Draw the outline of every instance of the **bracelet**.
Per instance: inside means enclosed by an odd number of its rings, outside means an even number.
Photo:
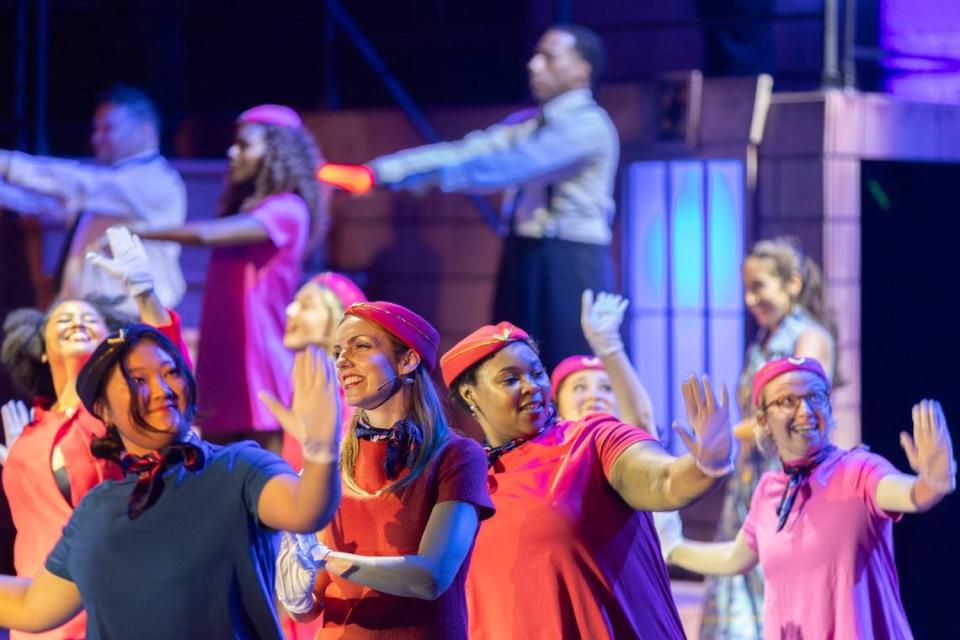
[[[712,478],[721,478],[727,476],[735,470],[735,462],[738,452],[738,447],[735,439],[731,445],[729,457],[726,463],[721,467],[708,467],[702,463],[698,458],[694,457],[697,468],[705,475]]]
[[[318,440],[306,439],[302,444],[302,449],[304,460],[311,463],[318,464],[329,464],[338,462],[340,449],[338,443],[332,443]]]

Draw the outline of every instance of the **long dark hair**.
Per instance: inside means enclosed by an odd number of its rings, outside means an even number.
[[[91,451],[95,457],[119,463],[125,449],[117,427],[104,419],[102,408],[105,402],[105,388],[114,368],[118,367],[127,385],[131,398],[129,416],[134,423],[146,432],[161,433],[144,419],[141,403],[139,386],[128,371],[126,357],[132,347],[144,340],[151,340],[174,361],[177,373],[186,380],[187,406],[184,419],[187,423],[191,422],[196,412],[196,403],[197,391],[195,379],[180,351],[166,337],[147,333],[140,336],[126,343],[117,358],[116,364],[107,370],[99,381],[94,401],[94,415],[107,424],[105,436],[92,438]]]
[[[308,251],[321,244],[328,230],[330,222],[328,207],[331,191],[317,180],[316,171],[323,159],[317,146],[308,131],[302,127],[294,128],[258,123],[266,131],[266,150],[257,173],[252,179],[241,182],[228,181],[220,202],[220,217],[253,210],[265,197],[282,193],[295,193],[306,203],[310,213],[310,229]]]

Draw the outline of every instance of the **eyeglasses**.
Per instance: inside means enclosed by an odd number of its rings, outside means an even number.
[[[800,395],[790,394],[772,401],[764,406],[764,410],[774,406],[782,413],[787,414],[792,414],[797,412],[802,402],[807,402],[813,410],[819,410],[823,409],[829,405],[829,394],[822,391],[817,391]]]

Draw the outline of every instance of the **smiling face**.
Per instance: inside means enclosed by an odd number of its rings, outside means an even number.
[[[330,301],[325,297],[323,288],[314,283],[308,282],[299,289],[293,300],[285,309],[286,321],[283,342],[286,348],[292,350],[301,350],[310,345],[316,345],[325,349],[329,348],[331,323],[336,321]]]
[[[790,371],[770,381],[763,389],[761,395],[761,407],[757,414],[757,426],[773,440],[780,458],[787,462],[811,456],[828,444],[828,436],[832,422],[828,385],[817,375],[808,371]],[[777,404],[789,404],[790,396],[801,399],[794,410]]]
[[[744,293],[746,306],[760,327],[769,329],[778,326],[780,322],[790,311],[802,288],[802,281],[799,273],[794,273],[785,281],[778,272],[774,258],[750,256],[744,261],[743,270]]]
[[[609,375],[604,371],[596,369],[585,369],[574,373],[562,380],[557,396],[557,404],[560,416],[566,420],[578,420],[590,413],[607,413],[615,415],[620,411],[614,394]]]
[[[475,416],[491,446],[499,446],[515,438],[534,434],[545,426],[551,415],[549,400],[551,390],[550,381],[538,356],[526,342],[515,342],[500,350],[492,357],[481,364],[476,372],[476,384],[464,384],[459,387],[459,392],[468,405],[476,407]]]
[[[394,338],[377,324],[356,316],[347,315],[337,328],[333,348],[338,377],[347,405],[369,410],[382,406],[401,387],[400,378],[411,374],[419,364],[419,358],[412,350],[399,348]]]
[[[56,372],[62,370],[69,359],[78,364],[85,362],[108,333],[108,329],[102,315],[90,303],[80,300],[68,300],[59,304],[49,315],[44,329],[45,355],[50,366],[56,377]]]
[[[99,409],[99,413],[106,422],[116,426],[128,452],[139,455],[162,448],[181,439],[189,429],[188,407],[190,403],[189,382],[175,359],[151,339],[142,339],[129,350],[121,365],[115,366],[108,375]]]
[[[267,134],[266,129],[263,125],[255,123],[245,123],[237,127],[234,142],[228,150],[229,170],[230,179],[234,183],[241,183],[249,181],[255,178],[260,169],[261,163],[267,151]]]

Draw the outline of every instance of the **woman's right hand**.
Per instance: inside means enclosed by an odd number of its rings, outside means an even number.
[[[87,261],[99,267],[124,284],[131,296],[136,297],[154,290],[154,276],[149,260],[139,237],[125,227],[115,226],[106,229],[106,239],[111,250],[112,258],[107,257],[100,253],[91,251],[86,254]]]
[[[325,559],[331,550],[318,541],[316,534],[297,534],[282,532],[280,550],[277,556],[275,586],[278,597],[285,608],[293,614],[304,614],[312,611],[315,605],[313,592],[318,572],[325,566]]]
[[[625,349],[620,334],[620,327],[629,301],[614,293],[598,292],[594,298],[594,293],[590,288],[583,292],[581,302],[581,326],[585,337],[596,357],[604,357],[614,354]]]
[[[9,451],[26,426],[32,422],[32,413],[22,401],[18,400],[12,400],[0,407],[0,419],[2,419],[5,441],[5,445],[0,445],[0,465],[5,465]]]
[[[290,408],[285,406],[269,392],[262,391],[257,395],[267,406],[280,423],[284,430],[301,443],[306,462],[329,463],[338,454],[342,415],[341,400],[337,385],[335,368],[332,360],[325,351],[311,346],[296,354],[292,375],[293,396]]]

